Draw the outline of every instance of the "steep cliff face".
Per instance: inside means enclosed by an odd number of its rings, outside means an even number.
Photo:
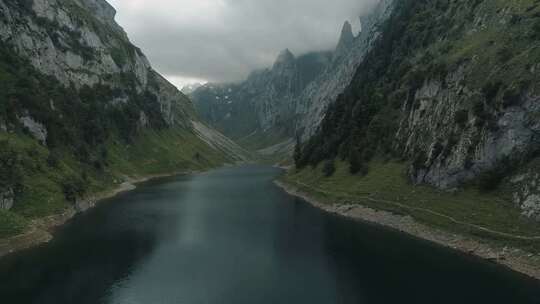
[[[154,70],[142,52],[130,43],[126,34],[114,19],[116,12],[105,0],[0,0],[0,119],[0,237],[20,232],[20,224],[16,230],[9,224],[27,219],[63,212],[82,198],[137,176],[207,168],[224,162],[244,159],[244,151],[216,131],[201,124],[190,100]]]
[[[375,156],[395,157],[410,162],[409,177],[414,183],[425,183],[444,189],[451,189],[466,183],[473,183],[486,190],[497,188],[501,182],[509,182],[510,176],[535,159],[539,150],[539,82],[538,57],[540,11],[535,1],[504,2],[492,1],[402,1],[397,4],[389,20],[380,30],[380,35],[360,65],[352,82],[327,112],[321,128],[297,155],[297,162],[300,166],[339,156],[351,162],[351,170]],[[515,178],[515,202],[523,206],[526,216],[539,217],[535,182],[536,173],[528,171]]]
[[[268,144],[276,143],[294,136],[294,126],[296,107],[296,101],[305,87],[317,77],[329,61],[330,54],[325,52],[306,54],[297,58],[288,50],[284,50],[280,54],[271,68],[251,73],[245,82],[237,84],[208,84],[198,89],[191,95],[202,118],[231,138],[241,140],[247,137],[269,138]]]
[[[149,93],[154,95],[163,119],[168,125],[185,122],[187,118],[187,112],[191,106],[186,98],[152,69],[148,61],[141,51],[130,43],[124,31],[114,22],[115,11],[107,2],[98,0],[90,1],[63,0],[8,1],[2,0],[0,4],[0,39],[4,45],[26,60],[39,72],[53,77],[65,87],[72,87],[79,89],[86,87],[107,86],[115,94],[110,94],[109,99],[101,102],[112,104],[126,104],[133,95]],[[149,115],[141,112],[141,116]]]
[[[317,130],[327,110],[329,104],[335,101],[337,97],[348,85],[351,81],[358,67],[363,60],[367,52],[371,50],[380,33],[380,27],[385,20],[390,16],[393,6],[393,0],[381,0],[370,13],[360,18],[362,28],[360,33],[356,38],[353,34],[349,21],[344,24],[338,45],[333,55],[332,61],[318,77],[311,83],[306,88],[296,102],[297,121],[295,127],[297,135],[303,141],[309,139]]]
[[[379,34],[381,24],[388,18],[392,10],[392,0],[381,0],[372,11],[361,18],[362,29],[358,37],[353,34],[351,24],[347,21],[343,27],[337,47],[331,52],[309,54],[296,58],[287,50],[280,55],[272,68],[252,73],[245,82],[235,85],[225,85],[209,84],[195,91],[192,96],[203,119],[233,138],[241,139],[247,136],[261,143],[260,147],[266,147],[275,144],[288,142],[290,149],[293,145],[291,139],[297,137],[303,141],[307,140],[318,128],[328,107],[349,84],[365,55],[372,47]],[[271,140],[261,139],[261,133],[274,138]]]

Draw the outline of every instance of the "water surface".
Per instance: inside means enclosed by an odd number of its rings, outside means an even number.
[[[0,303],[79,304],[87,303],[120,304],[214,304],[345,303],[387,304],[394,303],[428,304],[441,303],[506,303],[540,304],[540,286],[538,282],[490,263],[376,226],[356,222],[321,212],[308,204],[283,192],[271,182],[281,171],[261,165],[222,169],[199,175],[170,178],[144,184],[135,191],[121,195],[76,218],[58,231],[54,240],[50,243],[0,260]]]

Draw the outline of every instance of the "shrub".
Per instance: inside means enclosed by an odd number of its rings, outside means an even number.
[[[455,123],[461,126],[462,127],[467,123],[469,118],[469,114],[467,110],[460,110],[456,112],[454,118]]]
[[[323,173],[325,177],[330,177],[335,173],[336,169],[334,160],[329,160],[325,162],[323,168]]]
[[[9,140],[0,140],[0,188],[12,187],[16,187],[20,185],[22,179],[21,168],[21,161],[20,156],[11,146]]]
[[[519,103],[521,99],[521,93],[519,89],[515,87],[512,87],[505,90],[503,97],[503,105],[505,108],[513,106],[519,104]]]
[[[502,85],[503,84],[499,81],[497,82],[490,82],[485,85],[482,89],[482,93],[483,93],[488,103],[492,103],[497,96]]]
[[[481,190],[486,191],[491,191],[496,190],[505,178],[510,175],[513,170],[514,170],[514,166],[508,158],[504,158],[506,159],[501,160],[497,166],[493,169],[485,172],[481,174],[478,178],[478,185]]]
[[[512,58],[513,54],[512,50],[511,49],[507,47],[503,47],[497,51],[497,54],[501,63],[505,63],[509,61]]]
[[[62,187],[66,200],[70,202],[75,203],[77,199],[81,197],[85,194],[87,190],[87,186],[82,178],[74,176],[67,176],[62,182]]]
[[[53,151],[52,150],[49,154],[49,155],[47,158],[47,163],[49,167],[53,168],[57,168],[59,164],[60,160],[60,158],[57,152]]]
[[[428,158],[427,154],[423,151],[420,151],[416,156],[413,162],[413,166],[414,170],[421,169],[426,167],[426,163],[428,159]]]
[[[533,29],[532,33],[533,38],[538,39],[540,39],[540,19],[537,19],[535,23],[534,24],[532,29]]]
[[[350,154],[349,159],[350,165],[349,170],[351,174],[356,175],[364,176],[368,174],[369,170],[367,163],[372,156],[371,152],[372,153],[374,153],[373,149],[366,149],[365,153],[363,155],[357,150],[353,150]]]

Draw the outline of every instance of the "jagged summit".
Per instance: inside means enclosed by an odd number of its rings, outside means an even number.
[[[349,21],[345,21],[345,22],[342,29],[340,38],[336,49],[337,51],[341,50],[345,48],[348,48],[353,44],[355,37],[352,30],[352,26],[350,22]]]
[[[274,68],[275,67],[282,65],[285,65],[294,61],[296,57],[288,48],[282,51],[281,51],[276,60],[274,64]]]

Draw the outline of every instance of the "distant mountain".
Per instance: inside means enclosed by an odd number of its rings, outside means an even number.
[[[308,84],[312,82],[324,69],[329,62],[332,56],[330,52],[316,52],[303,55],[297,57],[288,50],[284,50],[280,53],[272,67],[251,73],[245,82],[233,84],[217,84],[209,83],[196,90],[191,94],[198,112],[202,119],[228,136],[241,142],[261,148],[278,143],[294,136],[295,114],[295,106],[296,100]]]
[[[189,95],[193,93],[194,91],[203,86],[203,84],[199,83],[194,83],[192,84],[185,85],[181,88],[181,92],[186,95]]]
[[[329,104],[335,100],[351,81],[357,68],[379,34],[379,27],[391,13],[392,1],[381,0],[374,10],[362,18],[362,32],[355,38],[349,21],[344,24],[336,50],[323,52],[315,52],[296,57],[288,50],[284,50],[277,58],[272,68],[252,73],[245,82],[234,84],[208,84],[194,91],[191,96],[202,119],[228,136],[251,148],[263,149],[274,145],[283,146],[283,143],[288,143],[286,150],[290,153],[296,137],[306,141],[317,129]]]

